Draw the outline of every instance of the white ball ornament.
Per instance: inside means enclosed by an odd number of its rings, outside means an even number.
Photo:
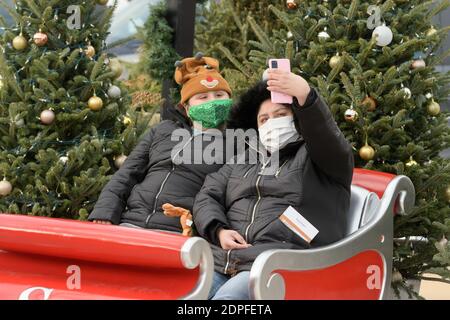
[[[55,118],[55,115],[53,111],[51,110],[43,110],[40,115],[40,119],[42,123],[48,125],[52,124]]]
[[[384,25],[375,28],[372,34],[373,39],[375,37],[377,42],[375,43],[379,46],[385,46],[389,45],[392,41],[393,39],[393,35],[392,30],[388,27]]]
[[[121,95],[121,90],[118,86],[112,85],[108,90],[108,96],[113,99],[116,99],[120,97]]]
[[[6,180],[2,180],[4,181],[0,181],[0,196],[5,196],[9,195],[12,191],[12,184],[8,181]]]

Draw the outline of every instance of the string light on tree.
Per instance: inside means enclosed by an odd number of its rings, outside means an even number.
[[[130,118],[127,116],[125,116],[123,120],[123,123],[126,125],[130,125],[132,122],[131,118]]]
[[[417,166],[418,164],[413,158],[411,155],[409,159],[407,163],[406,161],[406,166],[409,167]]]
[[[97,0],[97,3],[100,5],[106,5],[108,2],[108,0]]]
[[[434,36],[437,32],[437,31],[434,27],[433,25],[431,28],[427,30],[426,35],[428,37]]]

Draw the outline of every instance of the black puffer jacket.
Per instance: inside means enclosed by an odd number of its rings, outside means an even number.
[[[146,228],[182,232],[179,219],[165,216],[161,207],[165,203],[170,203],[175,206],[179,206],[192,211],[194,199],[201,187],[207,174],[217,171],[223,164],[226,159],[220,160],[220,156],[216,164],[206,164],[202,162],[198,164],[183,163],[179,164],[173,163],[171,154],[177,147],[186,146],[178,154],[177,160],[183,159],[189,159],[194,163],[194,156],[201,156],[204,148],[213,142],[209,141],[203,142],[202,135],[198,135],[183,143],[177,140],[172,141],[171,135],[175,130],[185,128],[185,133],[192,132],[188,125],[170,120],[165,120],[150,130],[143,137],[127,158],[120,169],[113,176],[103,189],[95,206],[88,220],[108,220],[114,224],[129,223]],[[224,136],[220,133],[213,137],[218,155],[223,154]]]
[[[279,152],[280,165],[277,170],[261,175],[261,164],[226,164],[217,172],[209,175],[196,198],[194,209],[194,221],[198,232],[211,242],[217,271],[228,274],[250,269],[253,262],[260,253],[266,250],[275,248],[284,249],[317,247],[335,242],[344,236],[345,224],[345,212],[349,209],[350,191],[354,162],[351,147],[336,124],[326,104],[313,88],[306,104],[302,108],[295,99],[292,107],[295,113],[296,125],[302,136],[300,140],[289,144]],[[278,218],[289,206],[293,207],[318,229],[319,233],[309,244],[290,230]],[[246,129],[257,123],[251,118],[256,119],[257,106],[246,100],[253,99],[263,100],[270,97],[270,92],[266,98],[250,93],[244,96],[231,115],[240,119],[231,119],[230,123],[239,124]],[[246,249],[224,250],[220,247],[216,232],[221,227],[238,231],[252,246]]]

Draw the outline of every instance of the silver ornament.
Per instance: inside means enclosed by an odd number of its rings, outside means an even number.
[[[406,87],[405,87],[400,90],[402,93],[404,97],[404,98],[409,99],[412,97],[412,93],[410,89]]]
[[[120,97],[121,95],[121,90],[118,86],[112,85],[108,90],[108,96],[113,99],[116,99]]]

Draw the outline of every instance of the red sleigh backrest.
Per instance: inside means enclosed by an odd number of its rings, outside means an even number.
[[[212,258],[209,246],[204,239],[197,238],[188,238],[180,235],[163,232],[104,225],[61,219],[0,214],[0,299],[155,299],[206,298],[212,278]]]

